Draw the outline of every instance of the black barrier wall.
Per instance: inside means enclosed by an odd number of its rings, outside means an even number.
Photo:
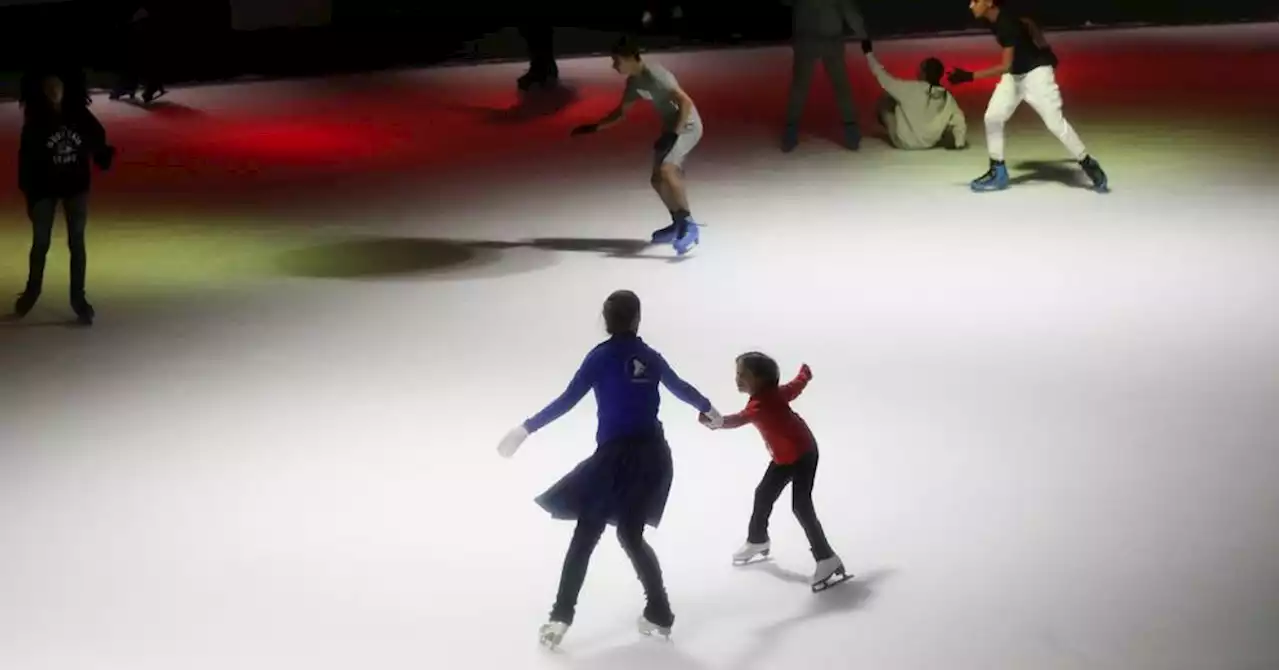
[[[540,0],[523,4],[500,0],[334,0],[331,26],[233,33],[229,0],[153,0],[168,27],[154,57],[164,60],[171,81],[221,79],[243,75],[280,76],[427,64],[455,58],[521,58],[519,40],[486,41],[485,51],[466,47],[468,42],[526,20],[536,13],[582,32],[615,32],[638,28],[638,13],[645,7],[681,6],[681,19],[658,23],[647,35],[656,47],[727,45],[781,41],[789,38],[789,9],[778,0],[738,0],[731,2],[704,0],[617,0],[605,3]],[[60,2],[0,7],[0,74],[10,80],[15,72],[51,62],[103,71],[111,71],[122,49],[121,31],[135,10],[137,0],[71,0]],[[1062,29],[1123,24],[1189,24],[1277,20],[1277,4],[1250,0],[1008,0],[1011,4],[1036,16],[1046,27]],[[978,28],[968,11],[967,0],[861,0],[868,26],[878,37],[953,32]],[[568,29],[557,50],[564,56],[599,49],[599,40],[574,39]]]

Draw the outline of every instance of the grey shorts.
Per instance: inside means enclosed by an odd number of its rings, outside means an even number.
[[[678,135],[675,143],[667,149],[655,149],[653,169],[657,170],[663,165],[668,164],[682,167],[686,157],[700,141],[703,131],[702,125],[698,123],[689,125]]]

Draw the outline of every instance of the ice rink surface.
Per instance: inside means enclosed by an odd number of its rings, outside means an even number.
[[[856,154],[831,143],[839,125],[824,78],[816,76],[803,144],[793,155],[776,150],[790,57],[785,48],[652,55],[677,75],[702,109],[708,132],[687,166],[694,215],[706,225],[702,246],[685,260],[635,243],[667,221],[646,180],[656,121],[647,109],[614,133],[569,139],[567,129],[607,112],[622,86],[603,58],[562,62],[568,92],[517,104],[515,63],[179,89],[150,111],[97,99],[94,107],[121,150],[119,170],[98,179],[90,227],[90,295],[100,315],[92,331],[65,327],[66,252],[59,229],[43,302],[22,324],[0,324],[0,667],[15,670],[543,669],[784,670],[831,668],[890,670],[1268,670],[1277,666],[1277,216],[1276,25],[1057,34],[1067,115],[1112,178],[1113,194],[1092,194],[1029,108],[1009,126],[1008,157],[1016,185],[1004,193],[973,195],[965,185],[985,170],[981,114],[992,84],[957,90],[976,146],[965,152],[901,153],[870,137]],[[573,526],[549,519],[531,500],[594,448],[591,399],[504,462],[494,452],[501,435],[559,393],[588,349],[602,337],[599,302],[616,288],[635,289],[646,304],[642,335],[725,412],[745,403],[733,386],[733,357],[752,348],[772,353],[788,373],[807,361],[816,378],[797,404],[823,449],[815,502],[833,544],[857,578],[820,596],[808,591],[812,562],[785,493],[773,517],[774,561],[745,569],[731,566],[767,456],[755,431],[711,434],[669,395],[662,412],[677,468],[664,524],[648,535],[662,562],[678,621],[670,643],[636,636],[642,591],[612,535],[600,543],[573,627],[558,654],[537,647]],[[903,76],[927,54],[967,67],[995,59],[996,45],[986,36],[882,43],[877,52]],[[20,291],[29,234],[18,197],[7,188],[0,204],[0,282]],[[877,91],[854,45],[848,59],[868,128]],[[18,111],[0,106],[0,156],[16,152]]]

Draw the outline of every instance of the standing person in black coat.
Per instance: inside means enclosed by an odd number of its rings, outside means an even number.
[[[89,109],[90,102],[83,72],[64,74],[26,75],[23,80],[20,102],[24,115],[19,154],[19,187],[25,196],[33,233],[27,284],[13,310],[19,319],[29,313],[41,295],[47,253],[50,246],[57,205],[61,202],[67,226],[70,252],[70,303],[82,325],[91,325],[96,314],[84,294],[87,257],[85,240],[92,161],[104,170],[110,167],[116,150],[107,143],[104,128]]]
[[[520,21],[519,32],[525,43],[529,59],[529,70],[517,80],[520,91],[528,91],[536,87],[547,89],[557,87],[559,80],[559,72],[555,56],[554,41],[555,26],[568,24],[597,29],[619,25],[634,29],[638,25],[647,28],[656,23],[663,23],[680,15],[680,7],[671,0],[648,0],[623,2],[616,5],[617,9],[586,11],[565,6],[560,0],[552,0],[527,11]]]
[[[142,101],[149,104],[166,93],[159,60],[165,56],[160,40],[163,28],[156,18],[157,3],[152,0],[145,0],[141,2],[131,2],[127,5],[133,12],[127,26],[122,31],[123,65],[118,73],[118,80],[110,95],[111,100],[118,100],[124,97],[135,98],[139,86],[143,88]]]

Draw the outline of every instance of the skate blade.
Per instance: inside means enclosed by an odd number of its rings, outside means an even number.
[[[654,628],[650,629],[646,628],[641,628],[640,633],[645,636],[652,638],[659,638],[665,641],[670,641],[671,633],[672,632],[670,628]]]
[[[554,635],[544,634],[540,636],[540,644],[544,647],[552,651],[558,650],[562,639]]]
[[[812,589],[812,593],[819,593],[829,589],[852,579],[853,575],[840,571],[826,580],[813,584]]]
[[[746,559],[734,559],[732,564],[736,567],[742,567],[764,562],[771,560],[768,551],[766,551]]]

